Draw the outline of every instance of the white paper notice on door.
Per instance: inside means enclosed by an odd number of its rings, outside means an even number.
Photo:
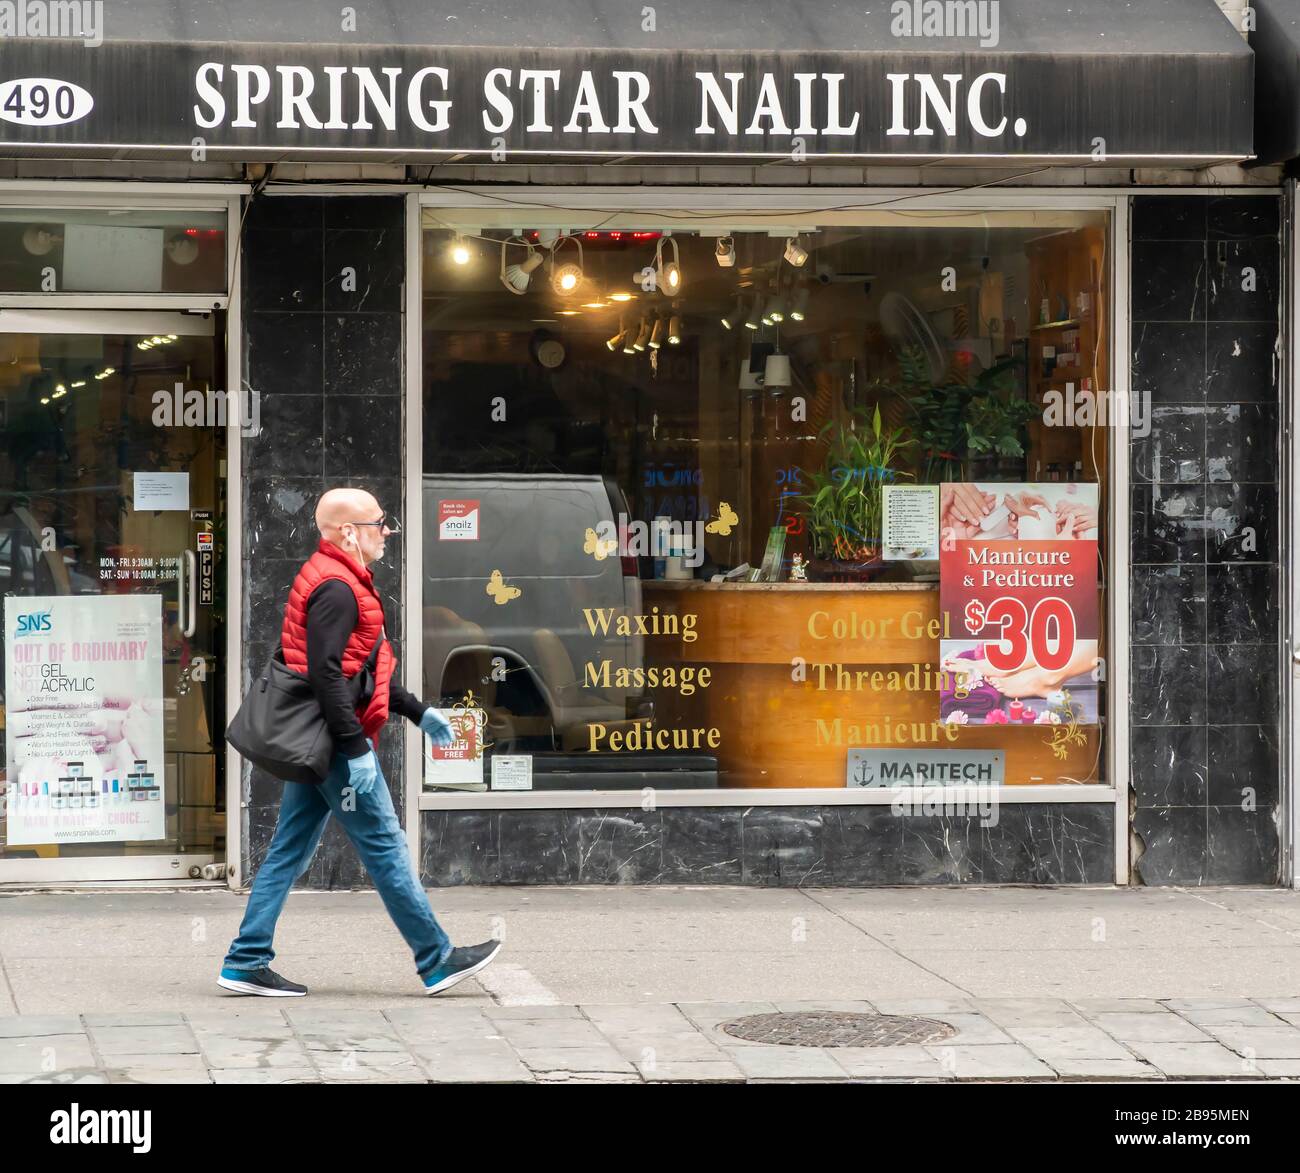
[[[133,507],[137,512],[179,510],[188,510],[190,506],[189,472],[149,472],[135,471],[133,475]]]

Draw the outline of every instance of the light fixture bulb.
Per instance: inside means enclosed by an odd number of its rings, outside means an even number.
[[[674,313],[670,319],[668,329],[668,343],[673,346],[680,345],[682,334],[682,327],[681,318],[679,314]]]
[[[715,259],[719,267],[729,268],[735,266],[736,256],[734,240],[730,235],[719,238],[715,248]]]
[[[764,311],[763,320],[764,324],[770,325],[784,321],[784,299],[779,293],[773,295],[769,298]]]
[[[663,318],[655,317],[654,324],[648,342],[649,347],[653,349],[660,349],[663,343],[663,338],[665,326]]]
[[[680,263],[679,247],[675,239],[668,237],[661,237],[656,248],[655,267],[656,287],[670,295],[675,295],[681,290],[683,283],[683,275]],[[672,248],[672,261],[665,262],[663,254],[666,245]]]
[[[783,255],[785,260],[794,267],[802,267],[806,262],[809,255],[807,249],[801,245],[797,237],[792,237],[787,239]]]
[[[745,327],[751,331],[755,331],[759,328],[760,318],[759,300],[755,298],[752,306],[744,322]]]
[[[634,294],[623,292],[617,292],[609,295],[609,300],[621,303],[632,300]]]
[[[552,282],[554,290],[562,294],[570,294],[576,290],[582,279],[582,270],[577,264],[569,263],[560,267],[556,272]]]
[[[792,321],[800,322],[805,320],[806,315],[809,304],[811,290],[809,286],[803,284],[795,294],[789,315]]]
[[[471,261],[471,254],[465,236],[457,234],[450,249],[450,258],[456,266],[465,266]]]
[[[543,263],[544,254],[516,237],[502,242],[501,269],[500,278],[504,287],[513,294],[522,295],[527,291],[532,273]],[[527,249],[527,254],[521,262],[505,265],[506,248],[512,244],[517,246],[523,243]]]
[[[645,351],[648,345],[651,331],[649,320],[643,317],[641,320],[640,327],[633,345],[635,351],[641,352]]]
[[[613,352],[621,347],[626,336],[626,329],[621,327],[617,334],[606,340],[607,349]]]

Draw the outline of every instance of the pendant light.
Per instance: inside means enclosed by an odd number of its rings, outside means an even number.
[[[638,352],[644,352],[648,345],[651,331],[649,322],[647,318],[643,316],[640,323],[640,327],[633,345],[634,350]]]
[[[566,236],[560,238],[551,253],[551,282],[553,290],[562,296],[567,296],[575,292],[580,287],[584,276],[582,243],[577,237]],[[578,261],[556,266],[557,259],[562,248],[567,241],[571,241],[576,245],[578,252]]]
[[[662,316],[656,316],[654,322],[648,342],[650,348],[657,350],[662,346],[665,329],[665,323]]]
[[[809,255],[808,250],[802,245],[797,237],[792,237],[787,239],[783,255],[785,260],[794,267],[799,268],[805,264]]]
[[[683,279],[680,263],[679,249],[676,240],[670,237],[661,237],[656,248],[655,261],[655,274],[657,289],[669,296],[674,296],[681,290]],[[673,260],[665,263],[663,255],[665,245],[671,246]]]
[[[675,346],[680,345],[682,336],[682,323],[680,314],[674,311],[669,320],[667,341],[670,345]]]
[[[520,237],[512,237],[502,242],[501,255],[500,279],[504,287],[513,294],[522,295],[527,292],[532,273],[544,262],[544,254]],[[506,265],[507,246],[513,246],[526,248],[526,255],[520,262]]]

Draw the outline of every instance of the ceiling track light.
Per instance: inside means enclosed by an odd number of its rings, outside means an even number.
[[[678,244],[675,239],[668,237],[661,237],[656,247],[655,260],[655,269],[656,285],[660,292],[672,297],[680,292],[683,281]],[[665,245],[671,246],[673,259],[665,265],[663,257]]]
[[[783,256],[788,263],[797,268],[802,267],[808,259],[809,254],[807,249],[801,244],[798,237],[787,238]]]
[[[789,315],[792,321],[800,322],[805,320],[809,304],[811,292],[811,285],[803,284],[798,289],[794,295]]]
[[[606,340],[605,346],[612,352],[622,348],[627,336],[627,324],[625,318],[620,318],[618,333]]]
[[[768,298],[763,314],[762,320],[765,325],[783,322],[785,315],[785,300],[781,292],[776,292]]]
[[[736,253],[734,240],[732,236],[728,235],[718,239],[715,249],[715,259],[719,267],[727,268],[734,267],[736,260]]]
[[[663,344],[665,329],[665,323],[663,317],[656,315],[648,343],[649,347],[656,350],[661,348]]]
[[[755,297],[752,303],[751,308],[744,322],[745,328],[752,331],[757,331],[760,323],[760,305],[759,298]]]
[[[682,337],[682,323],[680,314],[674,311],[669,320],[667,341],[669,345],[676,346],[680,345]]]
[[[551,282],[553,290],[562,296],[567,296],[577,291],[584,280],[583,247],[580,239],[575,236],[561,236],[551,251]],[[569,262],[562,265],[557,265],[557,259],[565,243],[571,241],[578,250],[578,262]]]
[[[638,352],[642,352],[646,350],[650,340],[651,329],[649,319],[643,316],[640,322],[640,327],[633,344],[634,351]]]
[[[513,236],[501,242],[500,279],[503,286],[510,292],[517,295],[524,295],[527,291],[532,274],[544,261],[544,254],[520,236]],[[526,249],[526,255],[522,261],[507,266],[506,261],[507,248],[512,245]]]
[[[735,329],[743,323],[746,317],[743,298],[738,298],[736,306],[734,310],[720,319],[721,325],[726,329],[730,331]]]

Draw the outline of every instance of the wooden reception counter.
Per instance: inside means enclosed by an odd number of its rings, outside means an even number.
[[[889,582],[854,584],[791,583],[765,584],[651,580],[643,582],[645,612],[678,617],[679,634],[646,637],[646,664],[708,666],[711,683],[688,696],[662,689],[653,691],[656,727],[705,727],[719,730],[717,753],[723,785],[734,787],[845,787],[849,747],[891,748],[1003,749],[1007,784],[1098,782],[1099,728],[1083,727],[1079,744],[1060,744],[1059,727],[1035,725],[946,726],[939,721],[939,642],[942,634],[937,583]]]

